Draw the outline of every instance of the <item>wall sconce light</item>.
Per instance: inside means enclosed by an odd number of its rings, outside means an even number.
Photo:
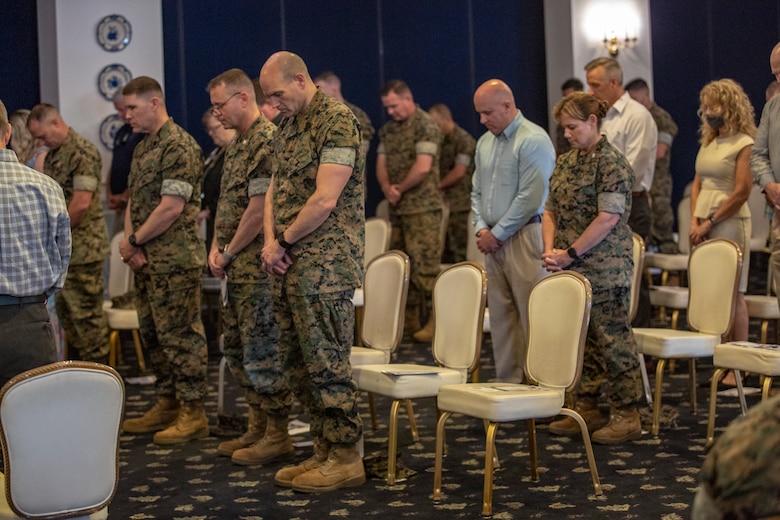
[[[624,39],[619,39],[613,30],[609,38],[605,35],[603,42],[604,46],[610,55],[615,59],[618,55],[620,50],[633,48],[637,43],[637,36],[631,36],[627,33]]]

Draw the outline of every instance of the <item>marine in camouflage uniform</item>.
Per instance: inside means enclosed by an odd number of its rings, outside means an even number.
[[[207,351],[205,333],[201,318],[202,272],[206,264],[205,247],[198,231],[197,214],[200,208],[199,189],[203,162],[201,150],[195,140],[169,118],[157,133],[146,135],[135,149],[129,181],[130,199],[130,216],[132,229],[137,231],[161,203],[163,195],[183,198],[185,202],[183,211],[167,230],[141,245],[149,263],[135,272],[136,302],[142,340],[148,350],[152,367],[157,377],[156,385],[160,396],[174,397],[184,403],[199,401],[206,395]]]
[[[559,157],[550,184],[550,192],[545,205],[545,212],[553,212],[555,219],[554,247],[566,251],[602,211],[621,215],[620,219],[603,240],[571,264],[568,268],[587,276],[592,288],[592,307],[583,362],[583,369],[578,391],[580,398],[597,399],[601,392],[602,383],[606,383],[607,400],[613,408],[633,407],[641,398],[641,378],[635,340],[629,322],[629,296],[633,266],[632,249],[632,233],[627,223],[632,201],[631,192],[634,179],[633,171],[625,158],[602,136],[594,150],[584,155],[575,149]]]
[[[444,198],[450,209],[446,244],[443,256],[455,263],[465,261],[466,257],[467,242],[470,238],[468,231],[468,220],[471,204],[472,176],[475,168],[474,157],[476,146],[476,140],[466,131],[455,123],[452,131],[445,134],[441,145],[440,166],[440,176],[443,180],[456,164],[464,165],[466,169],[466,174],[450,187],[444,189]]]
[[[705,459],[700,476],[701,483],[694,501],[692,515],[693,520],[780,518],[780,438],[780,396],[776,396],[751,408],[746,415],[737,418],[727,427]]]
[[[357,106],[345,100],[344,103],[352,112],[356,117],[359,123],[362,140],[361,147],[364,158],[367,154],[370,146],[371,140],[376,132],[367,113]]]
[[[390,219],[392,228],[390,249],[401,249],[409,255],[411,263],[410,285],[407,303],[407,308],[416,309],[423,305],[430,309],[433,287],[439,271],[442,247],[440,236],[443,200],[439,189],[439,157],[442,138],[440,130],[431,116],[417,106],[415,110],[405,121],[390,120],[379,130],[380,140],[377,154],[385,156],[388,179],[391,185],[399,184],[404,180],[420,154],[432,155],[433,159],[430,170],[419,184],[404,192],[399,202],[390,206]]]
[[[656,124],[658,131],[658,144],[664,144],[668,147],[663,157],[656,157],[655,170],[650,192],[652,208],[651,241],[658,246],[660,252],[672,254],[678,252],[678,247],[673,237],[674,219],[674,214],[671,203],[673,181],[670,171],[670,159],[672,143],[678,132],[678,128],[668,112],[654,103],[649,110]]]
[[[311,414],[310,429],[313,436],[337,444],[354,444],[362,436],[362,426],[356,403],[356,387],[353,381],[349,357],[354,337],[354,310],[351,299],[362,278],[362,260],[364,252],[364,161],[360,148],[360,134],[357,120],[347,107],[318,90],[304,111],[282,121],[274,143],[278,169],[274,176],[272,190],[273,225],[277,236],[282,237],[315,192],[318,170],[321,164],[332,163],[353,167],[353,172],[330,215],[317,228],[294,243],[288,251],[293,263],[285,275],[274,279],[274,310],[280,336],[280,349],[285,374],[294,393]]]
[[[63,289],[55,295],[55,304],[59,320],[65,331],[69,358],[107,363],[109,350],[107,321],[103,312],[104,284],[103,265],[109,250],[108,233],[100,202],[99,192],[101,169],[101,158],[95,146],[71,128],[60,146],[49,151],[44,162],[44,172],[58,182],[63,189],[69,208],[75,192],[82,191],[92,193],[88,209],[81,222],[72,228],[72,255],[67,277]]]

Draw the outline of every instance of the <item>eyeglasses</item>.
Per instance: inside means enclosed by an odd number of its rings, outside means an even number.
[[[235,92],[224,101],[224,102],[212,104],[210,108],[209,109],[210,113],[214,114],[217,110],[221,112],[224,106],[235,96],[240,94],[240,92]]]

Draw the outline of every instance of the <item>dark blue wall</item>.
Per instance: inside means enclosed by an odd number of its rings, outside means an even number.
[[[22,108],[30,108],[40,101],[40,91],[38,49],[37,16],[36,2],[29,0],[1,0],[0,5],[0,51],[0,97],[9,113]]]

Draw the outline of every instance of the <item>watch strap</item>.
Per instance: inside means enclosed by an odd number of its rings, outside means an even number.
[[[293,246],[294,245],[289,243],[284,240],[284,233],[282,232],[276,236],[276,238],[280,246],[286,250],[290,250]]]

